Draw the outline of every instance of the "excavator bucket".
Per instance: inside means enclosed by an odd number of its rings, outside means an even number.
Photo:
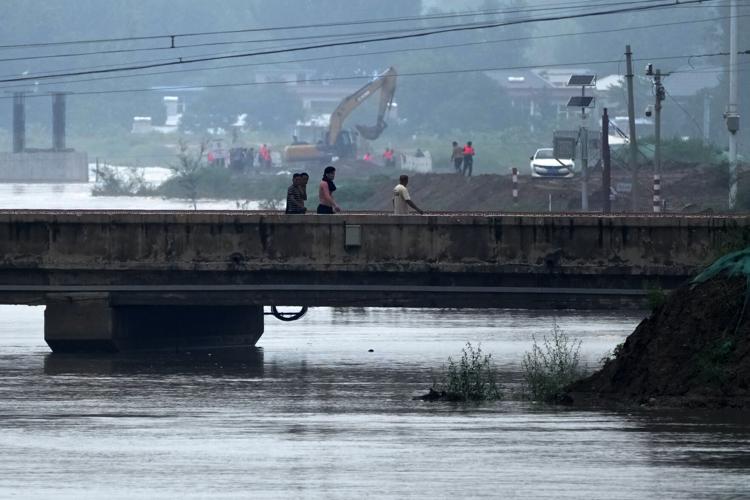
[[[386,127],[386,122],[382,122],[374,126],[356,125],[356,128],[362,137],[368,140],[374,140],[378,138],[382,133]]]

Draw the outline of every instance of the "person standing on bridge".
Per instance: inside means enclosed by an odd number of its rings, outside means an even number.
[[[464,165],[463,170],[463,174],[468,177],[471,177],[473,168],[473,158],[475,155],[475,149],[473,148],[472,141],[468,141],[463,149],[463,161]]]
[[[294,172],[292,180],[292,185],[287,189],[286,209],[285,214],[302,214],[306,213],[306,209],[304,205],[304,200],[302,195],[301,182],[302,175]]]
[[[319,204],[317,208],[317,214],[332,214],[335,212],[341,212],[341,208],[335,201],[332,194],[336,189],[334,182],[336,168],[330,165],[325,168],[323,177],[319,185]]]
[[[464,159],[463,152],[463,147],[459,146],[457,142],[453,140],[452,145],[453,149],[452,150],[451,160],[453,160],[454,168],[457,174],[462,174],[462,164]]]
[[[303,203],[307,201],[307,185],[309,181],[309,174],[306,172],[301,172],[299,180],[299,188],[301,192]]]
[[[411,199],[407,187],[409,178],[408,175],[401,175],[399,178],[399,183],[393,190],[393,205],[394,215],[407,215],[410,207],[420,214],[424,213]]]

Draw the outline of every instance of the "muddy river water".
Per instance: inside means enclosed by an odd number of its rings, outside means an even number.
[[[477,405],[415,402],[412,397],[423,392],[449,357],[458,355],[466,341],[478,342],[493,358],[508,393],[521,379],[520,361],[535,337],[548,334],[555,323],[572,337],[581,339],[583,360],[591,364],[625,338],[639,320],[640,315],[571,312],[371,309],[313,309],[304,319],[288,324],[269,318],[258,349],[219,353],[81,357],[51,355],[43,340],[43,310],[37,307],[0,305],[0,498],[352,498],[365,495],[377,498],[745,498],[750,496],[750,423],[746,417],[726,412],[573,410],[510,400]]]
[[[512,399],[479,405],[415,402],[411,397],[425,392],[450,356],[458,356],[468,340],[492,355],[507,393],[512,394],[521,380],[521,359],[533,343],[558,325],[568,336],[582,340],[581,357],[590,367],[625,338],[644,316],[637,313],[497,310],[312,309],[302,320],[288,324],[269,318],[258,348],[224,353],[163,354],[134,356],[63,356],[51,354],[43,340],[43,307],[0,306],[0,498],[58,499],[351,498],[549,498],[553,499],[750,498],[750,418],[730,412],[581,410],[532,404]],[[87,185],[0,185],[0,208],[188,208],[186,203],[152,199],[91,198]],[[233,208],[234,203],[204,202],[199,208]]]

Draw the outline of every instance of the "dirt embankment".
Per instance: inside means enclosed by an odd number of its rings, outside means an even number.
[[[581,210],[581,178],[561,179],[532,178],[523,170],[518,178],[518,201],[514,202],[512,195],[513,184],[510,174],[480,175],[468,178],[451,173],[414,174],[410,174],[409,188],[412,198],[421,209],[437,211],[522,211],[545,212],[549,210],[557,212]],[[661,193],[667,204],[667,210],[677,212],[720,211],[726,209],[728,194],[728,174],[720,166],[671,166],[661,177]],[[390,210],[393,187],[398,183],[399,171],[367,170],[366,175],[379,175],[381,180],[375,182],[370,195],[358,200],[352,208],[372,210]],[[628,171],[613,171],[611,187],[621,189],[612,202],[611,209],[615,212],[631,210],[633,177]],[[637,176],[636,189],[637,210],[650,212],[652,208],[653,182],[653,172],[643,167]],[[601,170],[593,170],[588,180],[589,210],[600,211],[604,201],[601,174]],[[337,179],[344,189],[347,175],[363,176],[364,169],[357,172],[337,172]],[[748,173],[740,170],[740,186],[744,185]]]
[[[601,370],[569,387],[569,396],[573,404],[603,404],[714,408],[732,407],[750,409],[750,306],[745,311],[747,284],[743,278],[716,278],[694,287],[686,286],[671,293],[664,304],[653,311],[616,351],[616,357],[604,365]]]

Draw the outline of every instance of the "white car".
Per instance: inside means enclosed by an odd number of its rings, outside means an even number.
[[[532,177],[566,178],[573,177],[575,173],[575,162],[571,159],[555,159],[552,148],[542,148],[536,150],[535,154],[530,159],[530,170]]]

